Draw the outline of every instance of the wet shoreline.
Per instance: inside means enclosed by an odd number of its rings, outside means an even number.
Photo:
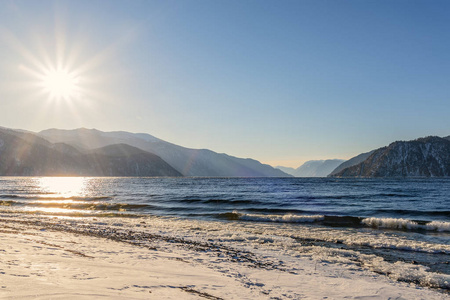
[[[337,238],[331,239],[299,234],[288,236],[283,230],[292,230],[292,226],[288,224],[262,224],[258,226],[244,222],[215,222],[182,220],[171,218],[135,218],[131,219],[113,218],[68,218],[29,216],[16,218],[2,215],[0,222],[10,228],[14,228],[15,223],[30,226],[44,230],[64,232],[108,239],[114,241],[121,242],[155,251],[174,247],[206,254],[212,257],[218,257],[230,263],[242,264],[248,267],[291,273],[298,272],[290,261],[281,261],[276,255],[262,257],[257,254],[262,248],[274,251],[282,251],[295,261],[295,257],[308,257],[335,264],[346,264],[355,268],[374,272],[396,280],[431,288],[449,295],[450,285],[446,280],[450,271],[448,260],[450,248],[437,248],[431,252],[414,251],[398,248],[360,243],[352,243],[347,240]],[[238,235],[230,238],[231,232],[221,232],[222,227],[234,228]],[[405,266],[405,274],[392,272],[399,264]],[[306,232],[311,231],[312,225],[299,225],[298,229],[303,228]],[[406,273],[414,272],[417,267],[421,274]],[[326,227],[319,230],[327,231]],[[276,232],[278,226],[281,230]]]

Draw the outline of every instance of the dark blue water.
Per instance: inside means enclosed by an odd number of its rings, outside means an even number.
[[[450,222],[450,179],[342,179],[320,178],[56,178],[2,177],[0,181],[0,204],[4,211],[40,212],[50,214],[69,214],[90,215],[101,214],[120,215],[135,215],[144,214],[209,219],[244,219],[254,221],[267,221],[266,216],[271,216],[270,220],[283,221],[303,221],[307,219],[283,218],[276,218],[286,216],[324,216],[329,222],[333,221],[332,217],[373,218],[388,218],[414,220],[422,224],[433,221]],[[351,219],[340,218],[341,223],[352,223]]]
[[[450,179],[343,179],[321,178],[104,178],[0,177],[0,215],[14,218],[27,217],[42,219],[46,216],[66,216],[62,218],[47,218],[65,221],[70,216],[91,228],[112,222],[113,226],[127,221],[140,226],[141,222],[152,224],[148,219],[165,220],[173,230],[173,234],[188,227],[195,231],[200,223],[208,229],[207,239],[229,240],[235,233],[221,227],[231,225],[233,229],[256,235],[263,233],[277,238],[272,247],[297,251],[300,256],[310,252],[314,255],[322,255],[331,251],[336,258],[345,260],[351,252],[353,259],[371,270],[392,276],[395,280],[411,282],[446,290],[450,290],[450,266],[449,262],[450,246]],[[242,242],[238,234],[237,245]]]

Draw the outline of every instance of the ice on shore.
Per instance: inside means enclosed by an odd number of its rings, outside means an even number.
[[[424,267],[407,263],[391,263],[376,255],[360,253],[356,250],[324,247],[314,241],[335,241],[338,245],[375,244],[370,232],[360,232],[348,229],[345,235],[338,229],[301,226],[293,227],[287,224],[260,224],[241,222],[209,222],[155,217],[131,219],[121,218],[52,218],[18,215],[13,218],[12,214],[0,216],[0,252],[2,256],[0,263],[0,298],[77,299],[105,298],[110,299],[250,299],[343,299],[395,298],[414,299],[446,299],[449,295],[424,287],[429,286],[448,288],[448,276],[431,272]],[[450,254],[450,247],[432,243],[428,244],[406,239],[395,239],[387,234],[377,242],[392,248],[396,242],[425,251],[439,251]],[[399,282],[408,279],[411,283]]]

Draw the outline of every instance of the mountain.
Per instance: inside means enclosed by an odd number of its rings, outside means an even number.
[[[293,176],[294,176],[294,173],[296,169],[294,168],[288,167],[278,166],[274,167],[278,169],[279,169],[285,173],[289,174]]]
[[[82,151],[72,146],[62,143],[51,143],[33,134],[8,129],[0,128],[0,176],[7,176],[181,176],[181,174],[157,156],[128,145],[114,145],[89,151]]]
[[[348,160],[343,162],[334,169],[329,175],[330,176],[332,176],[347,168],[358,164],[367,159],[375,150],[372,150],[372,151],[360,154]]]
[[[342,170],[333,175],[337,177],[446,177],[450,176],[450,140],[446,138],[442,138],[433,136],[410,141],[398,141],[390,144],[389,146],[377,149],[365,160],[358,164]]]
[[[95,176],[175,176],[183,176],[158,156],[156,155],[126,144],[115,144],[92,150],[84,155],[85,159],[94,170]]]
[[[29,134],[23,135],[22,133],[2,128],[0,131],[0,175],[12,176],[57,175],[63,175],[68,174],[69,170],[75,172],[80,165],[80,161],[72,159],[72,157],[66,157],[62,152],[52,148],[50,143],[38,137],[34,138]]]
[[[314,160],[308,161],[296,169],[292,174],[296,177],[326,177],[333,170],[345,160],[338,159],[332,159],[328,160]]]
[[[80,149],[91,149],[116,144],[127,144],[145,151],[156,154],[182,174],[186,176],[237,177],[284,177],[291,176],[281,171],[252,159],[244,159],[214,152],[210,150],[202,149],[191,149],[176,145],[162,140],[148,134],[139,133],[138,134],[120,131],[116,132],[103,132],[95,129],[91,129],[79,128],[81,129],[70,130],[50,129],[39,132],[38,135],[54,143],[64,143]]]

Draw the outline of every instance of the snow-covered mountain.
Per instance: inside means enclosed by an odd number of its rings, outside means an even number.
[[[450,177],[450,141],[448,137],[443,138],[432,136],[410,141],[399,141],[392,143],[388,146],[375,150],[369,157],[359,164],[346,168],[334,174],[333,176],[340,177]]]
[[[116,144],[127,144],[132,146],[157,155],[185,176],[238,177],[284,177],[291,176],[281,171],[252,159],[244,159],[218,153],[205,149],[191,149],[176,145],[165,141],[148,134],[139,133],[138,134],[120,131],[116,132],[104,132],[94,129],[82,129],[69,130],[51,129],[39,132],[38,135],[54,143],[65,143],[81,149],[91,149]]]

